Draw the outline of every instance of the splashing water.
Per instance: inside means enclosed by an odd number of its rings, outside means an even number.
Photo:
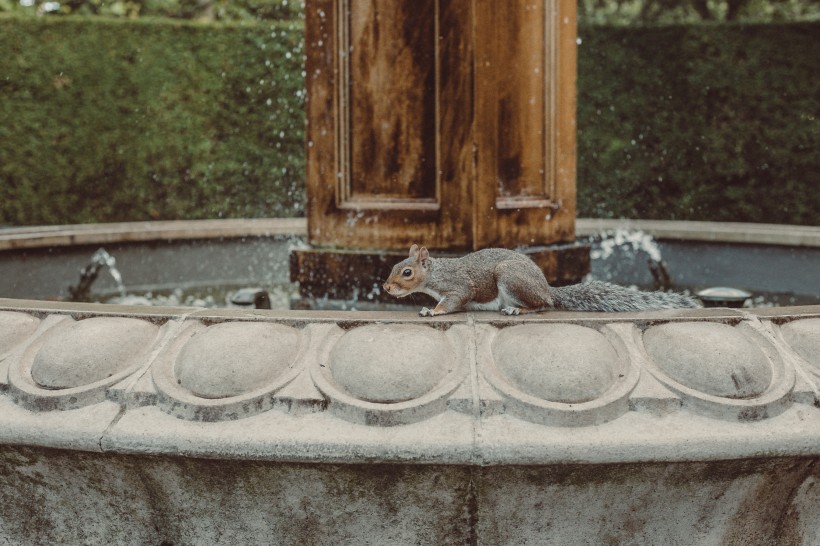
[[[600,239],[590,253],[591,258],[597,260],[606,260],[614,254],[616,249],[630,253],[636,258],[642,253],[647,256],[647,265],[653,279],[653,288],[657,290],[669,290],[673,284],[672,278],[668,268],[662,257],[660,248],[656,240],[650,235],[642,231],[619,228],[603,232],[598,235]]]
[[[122,275],[116,267],[116,259],[112,256],[103,248],[99,248],[91,257],[90,262],[80,270],[80,278],[77,286],[70,286],[68,290],[71,296],[72,301],[88,301],[90,295],[91,287],[97,278],[101,269],[106,267],[116,284],[121,297],[126,297],[126,290],[122,279]]]
[[[605,260],[611,256],[616,248],[629,248],[636,253],[641,251],[645,252],[652,261],[657,262],[662,262],[662,258],[660,249],[654,238],[650,235],[642,231],[636,230],[630,230],[621,228],[600,233],[600,239],[599,247],[591,251],[591,258]]]
[[[116,266],[116,259],[103,248],[99,248],[92,256],[92,262],[98,262],[106,266],[111,276],[114,280],[121,297],[126,297],[126,289],[121,274]]]

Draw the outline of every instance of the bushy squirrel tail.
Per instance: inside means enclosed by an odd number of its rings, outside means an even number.
[[[659,291],[653,292],[639,291],[620,286],[598,281],[594,281],[561,287],[552,287],[553,304],[555,309],[579,311],[597,311],[612,312],[688,308],[698,308],[702,306],[698,301],[691,297],[676,293]]]

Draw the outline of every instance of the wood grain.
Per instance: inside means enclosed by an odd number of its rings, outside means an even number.
[[[472,250],[489,246],[519,247],[574,241],[575,202],[575,4],[570,0],[425,0],[410,2],[381,0],[307,0],[306,11],[308,122],[307,180],[309,241],[312,245],[352,249],[391,249],[403,251],[415,242],[440,250]]]
[[[437,199],[436,103],[437,95],[436,82],[437,51],[436,36],[437,17],[435,0],[416,0],[412,2],[380,2],[377,9],[376,0],[349,0],[350,47],[347,58],[349,63],[348,93],[351,125],[347,128],[346,151],[350,154],[349,195],[354,199],[361,195],[413,199],[418,198]]]

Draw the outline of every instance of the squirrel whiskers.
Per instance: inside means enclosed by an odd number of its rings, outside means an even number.
[[[399,298],[419,292],[432,296],[439,303],[432,309],[425,307],[419,312],[420,316],[431,316],[468,310],[499,310],[505,314],[512,315],[550,310],[599,311],[615,312],[702,307],[697,301],[685,295],[665,292],[642,292],[603,282],[591,282],[562,287],[551,287],[539,267],[525,255],[511,250],[497,248],[483,249],[458,258],[431,258],[427,249],[414,244],[410,249],[409,257],[395,265],[383,286],[388,293]]]

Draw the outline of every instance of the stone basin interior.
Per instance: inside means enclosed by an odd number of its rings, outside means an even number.
[[[0,254],[0,297],[65,301],[70,298],[69,287],[77,283],[79,272],[98,248],[103,247],[113,256],[129,297],[123,299],[114,278],[103,269],[92,287],[90,302],[219,307],[231,306],[230,297],[239,288],[258,287],[269,292],[273,309],[287,309],[298,304],[297,287],[288,279],[288,249],[304,244],[304,233],[298,227],[289,234],[274,236],[215,237],[181,240],[128,241],[124,235],[105,242],[29,248],[7,249]],[[649,261],[652,256],[661,256],[671,277],[670,289],[694,294],[705,287],[722,286],[740,288],[753,294],[746,306],[780,306],[820,304],[820,246],[670,239],[655,240],[641,231],[628,231],[625,240],[602,251],[602,240],[612,241],[612,235],[601,235],[588,228],[585,235],[592,243],[591,277],[641,289],[655,289]],[[377,301],[378,287],[362,287],[362,292],[371,294],[357,302],[317,302],[313,308],[388,310],[429,304],[425,295],[413,295],[405,301]]]

